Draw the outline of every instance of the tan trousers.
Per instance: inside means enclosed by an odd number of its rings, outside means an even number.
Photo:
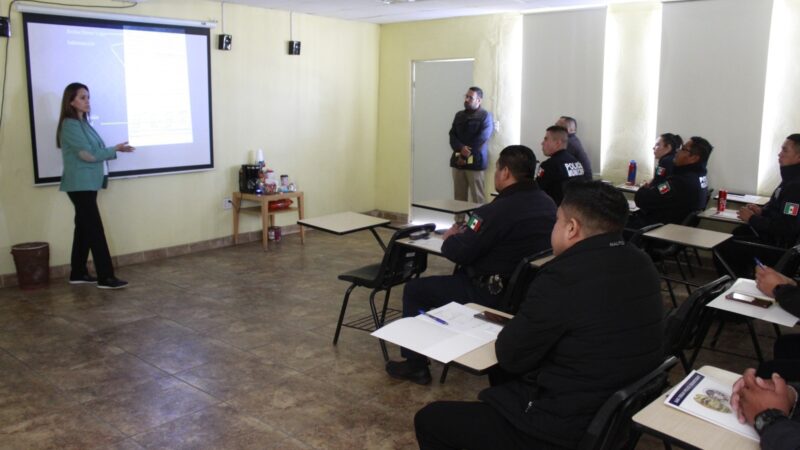
[[[485,196],[484,189],[484,177],[485,171],[462,170],[462,169],[451,168],[452,172],[454,187],[454,200],[471,201],[477,203],[484,203]],[[455,216],[456,223],[463,221],[463,214]],[[470,198],[468,200],[468,193]]]

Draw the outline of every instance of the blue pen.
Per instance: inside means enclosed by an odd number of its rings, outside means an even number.
[[[424,315],[432,319],[441,324],[446,325],[450,325],[446,321],[442,319],[430,314],[420,308],[419,313]]]
[[[754,257],[754,260],[757,266],[763,269],[763,268],[767,268],[766,267],[757,257]]]

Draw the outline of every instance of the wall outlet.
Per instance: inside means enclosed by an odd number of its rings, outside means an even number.
[[[230,197],[226,197],[223,199],[223,203],[222,205],[224,210],[227,210],[232,209],[233,205],[232,200]]]

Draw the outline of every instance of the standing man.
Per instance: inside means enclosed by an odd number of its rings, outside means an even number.
[[[483,92],[481,88],[473,86],[469,88],[465,95],[464,110],[456,113],[449,134],[452,153],[450,161],[454,185],[454,196],[455,200],[467,201],[469,192],[473,202],[484,203],[484,175],[488,162],[488,141],[493,131],[493,119],[491,113],[481,107]]]
[[[514,376],[511,380],[484,390],[478,395],[480,402],[438,401],[425,406],[415,415],[415,428],[420,449],[531,449],[576,448],[595,414],[612,394],[655,368],[662,362],[662,305],[659,276],[650,258],[634,246],[625,244],[621,235],[628,213],[628,205],[622,193],[599,181],[570,183],[557,214],[557,221],[551,235],[554,258],[539,270],[518,313],[504,326],[494,345],[500,369]]]
[[[521,145],[514,145],[505,148],[499,155],[494,176],[494,187],[500,193],[492,202],[472,211],[465,226],[456,224],[443,235],[442,256],[458,264],[459,268],[453,275],[424,277],[407,282],[403,292],[403,317],[416,316],[421,309],[426,310],[444,305],[454,300],[463,303],[472,302],[495,308],[502,308],[503,290],[520,260],[550,247],[549,237],[555,221],[556,207],[550,198],[540,190],[533,178],[536,162],[533,150]],[[400,352],[406,361],[388,361],[386,370],[390,376],[423,385],[431,382],[427,357],[404,348]]]
[[[584,169],[584,178],[587,180],[592,180],[593,175],[592,174],[591,162],[579,139],[576,134],[577,128],[577,122],[574,118],[567,116],[561,116],[557,121],[555,125],[560,126],[566,129],[568,133],[567,152],[577,159],[582,165]]]
[[[578,160],[566,151],[568,138],[567,130],[560,126],[555,125],[548,128],[541,144],[542,153],[550,158],[541,163],[536,179],[542,189],[559,205],[563,197],[564,184],[572,180],[582,180],[585,176],[584,167]]]

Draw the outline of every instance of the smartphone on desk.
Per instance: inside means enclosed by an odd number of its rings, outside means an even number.
[[[497,324],[502,326],[506,324],[510,319],[510,318],[493,313],[489,311],[483,311],[485,312],[475,313],[474,317],[485,321]]]
[[[725,298],[731,300],[749,304],[763,308],[768,308],[774,304],[774,301],[766,298],[757,297],[749,295],[736,292],[732,292],[727,294]]]

